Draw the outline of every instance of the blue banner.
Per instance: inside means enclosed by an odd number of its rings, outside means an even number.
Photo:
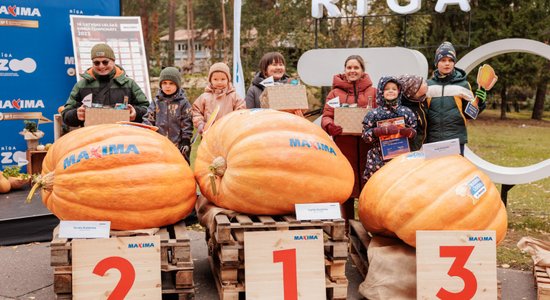
[[[77,82],[70,25],[70,15],[89,15],[120,16],[120,0],[88,0],[70,1],[48,0],[32,1],[12,0],[0,2],[0,35],[3,41],[0,46],[0,168],[3,169],[7,166],[17,165],[20,160],[26,160],[27,143],[19,133],[24,127],[24,119],[33,119],[40,113],[49,120],[53,120],[58,108],[65,103],[73,86]],[[40,144],[53,143],[54,138],[53,123],[38,124],[38,129],[46,133],[40,140]]]

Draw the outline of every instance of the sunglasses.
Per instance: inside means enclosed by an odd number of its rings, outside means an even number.
[[[102,65],[107,66],[109,64],[110,60],[105,60],[101,61],[93,61],[94,66],[99,66],[100,64],[104,64]]]

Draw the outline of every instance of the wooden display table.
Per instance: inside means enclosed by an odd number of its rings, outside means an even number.
[[[190,299],[194,298],[195,292],[195,286],[193,278],[194,264],[191,254],[190,241],[185,223],[181,220],[179,223],[159,228],[157,232],[153,229],[138,230],[135,233],[131,231],[119,231],[111,230],[110,234],[111,238],[127,236],[146,235],[151,235],[145,232],[150,230],[152,234],[160,236],[161,246],[161,265],[162,295],[171,295],[177,299]],[[72,274],[72,239],[59,238],[59,226],[54,229],[51,245],[51,265],[54,270],[54,282],[53,289],[57,299],[72,299]]]
[[[207,226],[206,239],[208,244],[210,264],[220,299],[225,300],[236,300],[245,297],[245,289],[244,232],[249,231],[299,230],[310,229],[322,229],[325,235],[324,239],[326,298],[332,300],[347,298],[348,281],[345,274],[345,266],[348,255],[348,239],[345,235],[345,221],[340,219],[317,221],[297,221],[294,215],[276,216],[260,216],[240,214],[230,219],[226,215],[220,214],[215,216],[215,228],[212,233]]]
[[[31,150],[27,150],[26,154],[26,158],[28,162],[27,169],[27,173],[31,175],[36,174],[40,174],[42,169],[42,164],[43,160],[46,155],[47,151]]]

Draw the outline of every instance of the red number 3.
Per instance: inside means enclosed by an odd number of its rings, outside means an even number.
[[[124,299],[133,285],[135,278],[135,270],[131,263],[127,260],[121,257],[109,257],[101,260],[95,267],[92,273],[100,276],[104,276],[107,271],[111,269],[119,269],[121,276],[119,282],[115,288],[109,296],[107,300],[115,300]]]
[[[453,277],[460,277],[464,283],[464,287],[462,291],[456,293],[450,292],[441,287],[436,296],[440,299],[445,300],[455,300],[471,299],[476,294],[477,288],[477,281],[475,275],[469,270],[464,267],[467,261],[474,250],[474,246],[440,246],[440,257],[456,257],[447,274]]]

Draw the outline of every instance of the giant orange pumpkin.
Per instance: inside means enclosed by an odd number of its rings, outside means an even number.
[[[319,127],[305,119],[292,114],[273,110],[237,110],[219,120],[206,132],[200,145],[195,163],[195,176],[203,195],[218,206],[244,213],[274,215],[294,212],[294,203],[344,202],[350,196],[354,182],[353,169],[345,157],[326,133]]]
[[[177,148],[165,137],[151,130],[128,125],[108,124],[86,127],[73,131],[57,140],[49,150],[44,160],[42,168],[42,200],[49,210],[62,220],[111,220],[111,229],[124,230],[157,227],[175,223],[190,213],[194,206],[196,195],[196,186],[191,169]]]
[[[458,155],[426,160],[419,151],[399,156],[391,161],[374,174],[363,188],[359,201],[359,218],[367,231],[388,235],[395,235],[411,246],[416,246],[416,230],[496,230],[497,243],[504,239],[507,228],[507,214],[497,189],[487,176],[466,159]]]

